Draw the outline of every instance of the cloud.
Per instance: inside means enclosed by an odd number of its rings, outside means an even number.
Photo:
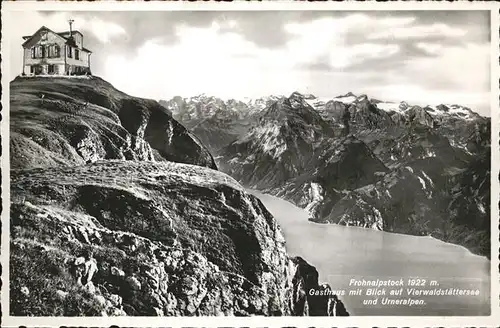
[[[489,44],[479,44],[470,42],[462,46],[456,46],[442,47],[438,52],[437,56],[433,57],[422,58],[414,61],[408,61],[404,70],[419,81],[421,85],[433,88],[433,87],[448,88],[458,93],[470,90],[475,92],[479,90],[488,90],[490,85],[490,48]]]
[[[330,63],[333,68],[346,68],[352,65],[368,61],[374,59],[383,59],[392,56],[401,50],[398,44],[382,44],[367,43],[343,48],[338,51],[334,51],[330,57]]]
[[[441,44],[435,43],[421,42],[417,42],[415,45],[417,48],[422,50],[426,53],[431,55],[435,55],[442,51],[444,46]]]
[[[69,31],[69,26],[68,19],[74,19],[73,29],[92,33],[99,41],[106,43],[116,37],[122,36],[126,34],[125,28],[116,22],[104,20],[95,16],[77,13],[65,12],[60,12],[50,13],[49,15],[36,12],[32,13],[26,12],[18,12],[18,19],[22,19],[23,23],[18,29],[23,31],[22,34],[29,35],[33,33],[43,25],[45,25],[56,32],[65,31]]]
[[[107,22],[97,18],[92,19],[79,21],[78,24],[83,30],[87,30],[94,34],[94,35],[100,42],[104,43],[108,43],[114,38],[126,35],[126,30],[121,26],[113,22]]]
[[[462,46],[443,46],[430,43],[417,43],[417,47],[433,53],[433,56],[422,56],[402,62],[396,69],[388,69],[376,79],[368,83],[373,93],[382,99],[397,101],[403,100],[420,105],[436,105],[441,103],[458,104],[464,105],[479,111],[485,115],[489,115],[490,69],[490,48],[488,44],[478,44],[471,41]]]
[[[443,102],[462,102],[466,105],[484,104],[484,95],[489,86],[488,63],[489,51],[487,45],[479,46],[472,42],[462,45],[464,39],[454,43],[450,40],[463,34],[442,24],[419,24],[414,16],[388,17],[371,17],[366,14],[352,14],[342,17],[323,17],[301,21],[284,22],[282,28],[287,41],[278,47],[268,48],[248,39],[240,21],[214,19],[212,24],[194,27],[188,24],[179,24],[173,29],[178,42],[165,44],[158,40],[149,40],[139,47],[135,57],[128,59],[119,54],[109,57],[106,66],[106,74],[122,84],[127,89],[150,86],[156,81],[162,81],[162,91],[156,85],[143,92],[154,93],[156,97],[179,94],[187,96],[198,93],[207,93],[223,97],[256,96],[273,93],[286,94],[298,89],[305,89],[313,93],[331,96],[349,91],[366,93],[382,99],[413,101],[420,104]],[[380,31],[380,36],[391,27],[395,28],[398,36],[408,36],[411,40],[389,41],[366,38],[367,31]],[[412,41],[411,36],[429,33],[430,37],[439,32],[448,33],[448,44],[428,41]],[[365,37],[356,43],[349,42],[351,35],[365,31]],[[417,31],[410,35],[406,29],[417,26]],[[134,71],[125,71],[120,67],[129,67]],[[129,73],[134,79],[126,78]]]
[[[415,17],[379,18],[370,17],[365,14],[352,14],[344,17],[334,18],[323,18],[306,22],[285,24],[284,29],[291,35],[291,39],[287,45],[287,53],[295,58],[296,62],[300,64],[311,63],[325,56],[329,56],[329,62],[332,68],[346,68],[352,65],[360,63],[367,60],[376,59],[381,59],[392,56],[400,50],[398,44],[385,44],[370,42],[361,42],[354,44],[349,43],[349,33],[356,33],[352,30],[364,31],[368,31],[378,27],[396,26],[409,24],[415,20]]]
[[[216,19],[208,26],[194,27],[184,23],[177,25],[173,30],[179,42],[163,44],[160,39],[150,39],[137,49],[134,57],[128,58],[122,54],[115,54],[108,57],[105,67],[106,75],[111,76],[126,88],[133,89],[132,83],[139,83],[151,84],[150,79],[172,79],[176,83],[168,84],[168,92],[187,95],[189,89],[194,93],[211,93],[216,95],[229,97],[256,95],[258,90],[264,90],[268,93],[276,92],[285,93],[294,91],[313,76],[304,68],[321,60],[332,69],[343,68],[370,59],[382,59],[393,55],[399,51],[399,46],[395,44],[381,44],[371,43],[351,45],[344,45],[345,25],[346,19],[321,18],[301,23],[286,23],[281,27],[288,35],[289,39],[282,47],[270,49],[247,39],[238,27],[239,23],[231,19],[224,20]],[[367,15],[354,15],[347,18],[351,25],[365,20]],[[136,78],[132,80],[125,77],[124,72]],[[410,20],[401,18],[397,23],[403,23]],[[326,30],[332,33],[319,33]],[[130,67],[126,71],[121,67]],[[307,84],[315,84],[312,80]]]
[[[211,93],[219,95],[237,94],[243,82],[256,78],[259,73],[258,61],[253,59],[259,56],[259,49],[252,43],[244,39],[238,34],[230,32],[221,33],[219,27],[215,24],[208,28],[178,27],[176,33],[181,41],[173,45],[166,45],[156,40],[149,40],[137,49],[136,55],[131,58],[118,54],[109,56],[105,66],[105,74],[124,85],[128,90],[133,89],[135,84],[151,88],[148,93],[154,92],[158,97],[161,93],[160,88],[164,88],[164,92],[169,94],[176,93],[186,95],[187,89],[197,93]],[[134,76],[133,80],[128,76]]]
[[[435,23],[430,25],[421,25],[405,26],[395,27],[387,30],[377,31],[368,34],[367,38],[371,40],[384,39],[388,38],[395,39],[413,38],[432,37],[436,36],[443,37],[462,37],[467,34],[467,30],[462,28],[452,27],[446,24],[442,23]]]

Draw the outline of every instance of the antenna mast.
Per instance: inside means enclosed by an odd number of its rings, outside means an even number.
[[[72,25],[74,21],[73,19],[69,19],[68,22],[69,22],[70,30],[70,37],[72,37]]]

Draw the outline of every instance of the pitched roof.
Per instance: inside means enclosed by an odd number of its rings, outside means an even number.
[[[68,38],[68,37],[71,32],[69,31],[66,31],[62,32],[54,32],[56,34],[64,38]],[[30,35],[21,37],[25,40],[29,39],[34,35]],[[80,31],[76,30],[73,30],[72,33],[77,33],[83,36],[83,35]],[[46,28],[49,30],[51,29]],[[50,31],[52,32],[54,31]],[[35,33],[36,35],[36,32]]]
[[[43,29],[58,35],[62,38],[65,39],[67,44],[74,46],[76,46],[75,42],[72,36],[67,37],[64,35],[69,35],[70,31],[59,32],[57,33],[53,31],[45,26],[43,26],[37,30],[33,35],[29,36],[25,36],[21,37],[26,41],[22,44],[23,48],[37,33]],[[81,50],[88,52],[92,53],[93,52],[82,46]],[[83,34],[77,30],[71,32],[76,33],[78,33],[83,36]]]
[[[72,30],[74,31],[67,31],[61,32],[57,32],[57,34],[63,37],[67,37],[64,35],[68,35],[69,37],[70,33],[77,33],[83,36],[83,35],[80,31],[76,30]]]

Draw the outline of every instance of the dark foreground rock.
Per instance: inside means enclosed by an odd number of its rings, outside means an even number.
[[[173,316],[180,315],[347,315],[342,303],[334,297],[311,296],[310,289],[321,290],[329,287],[318,285],[318,272],[301,258],[289,258],[285,249],[285,241],[275,220],[258,199],[246,193],[238,183],[227,175],[204,167],[170,162],[101,161],[81,166],[15,170],[11,173],[11,315],[65,316],[90,315]]]

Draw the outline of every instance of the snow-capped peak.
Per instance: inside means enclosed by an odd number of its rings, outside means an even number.
[[[428,106],[430,110],[428,110],[431,115],[442,116],[448,115],[449,116],[453,116],[464,119],[469,120],[473,119],[479,115],[473,112],[469,108],[455,104],[441,104],[437,106]]]
[[[375,104],[377,108],[390,113],[393,112],[402,113],[406,110],[408,106],[405,102],[398,103],[394,102],[379,102]]]
[[[357,100],[357,97],[353,95],[350,92],[350,94],[342,96],[339,96],[332,99],[334,101],[340,102],[346,104],[351,104]]]

